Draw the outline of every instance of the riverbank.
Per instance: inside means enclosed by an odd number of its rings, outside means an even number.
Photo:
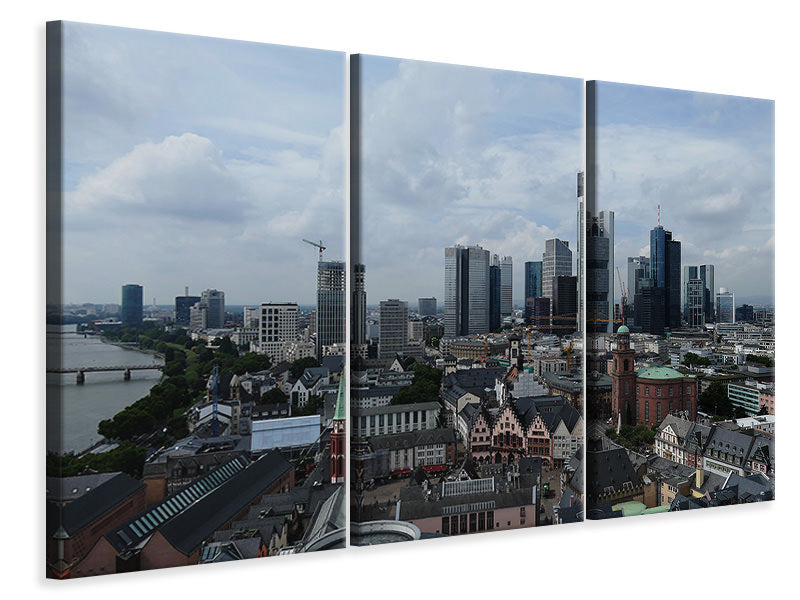
[[[137,351],[146,354],[154,356],[163,360],[166,360],[164,355],[154,350],[146,349],[139,347],[136,342],[118,342],[107,339],[106,337],[101,335],[100,339],[103,343],[115,346],[124,349]]]

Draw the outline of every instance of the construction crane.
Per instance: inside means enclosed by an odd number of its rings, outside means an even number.
[[[622,322],[625,322],[627,295],[626,290],[624,286],[620,272],[619,267],[616,267],[617,275],[618,280],[621,293],[621,305],[622,309],[621,313],[622,317]]]
[[[318,248],[319,250],[319,259],[322,260],[323,256],[323,252],[326,248],[326,247],[322,245],[322,241],[320,239],[319,243],[314,242],[303,238],[302,241],[311,245]]]

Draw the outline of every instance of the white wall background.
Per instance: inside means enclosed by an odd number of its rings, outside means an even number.
[[[505,593],[530,597],[675,597],[731,593],[765,598],[792,595],[789,569],[794,567],[798,460],[791,435],[798,412],[791,371],[798,357],[792,282],[797,276],[789,261],[795,256],[796,188],[798,118],[797,47],[794,11],[746,2],[598,2],[546,3],[536,8],[532,2],[425,2],[416,0],[394,3],[319,0],[296,3],[148,1],[112,3],[102,1],[18,3],[7,6],[3,23],[3,175],[3,237],[5,344],[3,350],[4,399],[7,407],[4,431],[3,539],[0,558],[8,597],[115,598],[181,595],[292,598],[331,596],[398,598],[425,596],[470,598]],[[761,506],[731,508],[507,533],[226,565],[89,579],[66,583],[43,581],[44,227],[44,21],[62,19],[447,62],[776,99],[778,262],[778,430],[778,501]]]

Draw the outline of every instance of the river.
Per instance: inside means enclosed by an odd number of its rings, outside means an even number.
[[[161,372],[157,370],[131,371],[131,379],[125,382],[122,371],[106,372],[90,372],[85,374],[85,383],[76,384],[76,373],[47,373],[48,394],[60,391],[62,404],[61,426],[64,448],[53,447],[58,444],[57,439],[47,439],[47,451],[82,451],[101,439],[96,427],[101,420],[110,418],[124,408],[147,394],[152,386],[160,380]],[[63,350],[63,368],[110,366],[134,366],[154,364],[163,365],[164,360],[151,354],[102,342],[99,336],[87,336],[77,333],[75,325],[47,326],[47,343],[61,343]]]

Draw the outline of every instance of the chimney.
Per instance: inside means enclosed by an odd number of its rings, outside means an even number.
[[[704,470],[701,468],[697,468],[696,473],[696,486],[698,489],[703,485],[704,481]]]

